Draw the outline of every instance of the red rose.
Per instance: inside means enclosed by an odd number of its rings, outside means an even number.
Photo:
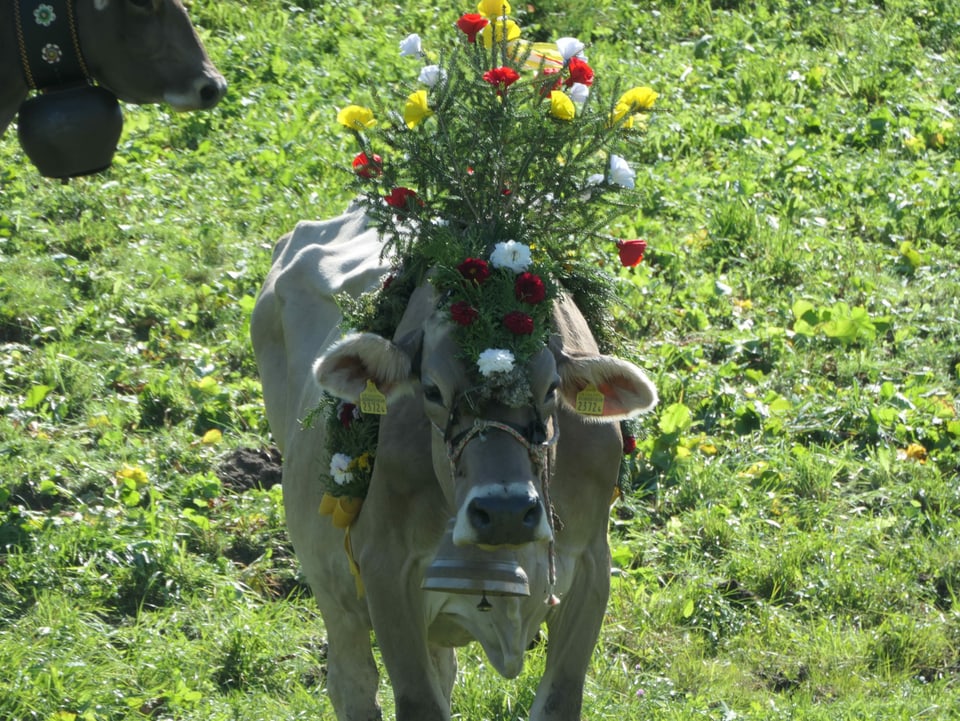
[[[515,283],[515,296],[517,300],[533,305],[535,305],[543,301],[546,295],[546,288],[541,278],[533,273],[525,272],[517,276]]]
[[[506,66],[502,66],[487,71],[483,75],[483,79],[489,83],[496,86],[498,95],[500,94],[520,77],[518,73],[512,68]]]
[[[624,267],[636,267],[642,260],[647,247],[646,241],[642,239],[637,240],[619,241],[617,243],[620,261]]]
[[[355,173],[360,177],[368,179],[380,176],[382,173],[382,157],[376,154],[371,157],[363,152],[359,152],[352,161],[352,166]]]
[[[625,435],[623,438],[623,451],[624,455],[628,455],[632,453],[636,450],[637,445],[636,438],[631,435]]]
[[[489,23],[488,19],[476,13],[468,13],[461,16],[456,24],[459,29],[466,34],[469,43],[475,43],[476,37]]]
[[[465,301],[459,301],[450,305],[450,313],[453,320],[458,324],[462,326],[469,326],[476,320],[479,315],[478,310]]]
[[[534,322],[531,317],[520,311],[513,311],[503,316],[503,324],[508,330],[517,335],[527,335],[532,334],[534,327]]]
[[[468,258],[457,267],[458,270],[465,279],[474,281],[480,285],[490,276],[490,269],[488,264],[484,259]]]
[[[408,188],[402,187],[394,187],[391,191],[384,199],[387,204],[398,209],[407,209],[411,200],[417,200],[417,196],[416,192]]]
[[[567,68],[569,75],[565,83],[568,88],[574,83],[580,83],[587,86],[592,84],[594,77],[594,72],[587,62],[577,57],[570,58]]]

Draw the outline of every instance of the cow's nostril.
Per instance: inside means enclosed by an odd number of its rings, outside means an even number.
[[[541,505],[537,502],[535,502],[524,515],[522,521],[523,525],[529,528],[534,528],[539,524],[542,511]]]
[[[204,104],[210,104],[216,102],[220,96],[220,91],[217,85],[213,83],[207,83],[201,87],[199,92],[201,100]]]
[[[492,520],[489,512],[481,508],[475,499],[468,505],[468,515],[471,525],[478,530],[483,530],[488,528],[492,525]]]

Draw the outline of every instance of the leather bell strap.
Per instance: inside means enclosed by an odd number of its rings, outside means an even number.
[[[30,88],[37,90],[78,83],[90,78],[81,53],[74,11],[75,0],[13,0],[15,25],[24,76]]]

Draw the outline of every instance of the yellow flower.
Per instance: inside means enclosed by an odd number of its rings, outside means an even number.
[[[573,101],[564,92],[555,90],[551,92],[550,97],[551,106],[550,111],[551,115],[559,119],[569,121],[575,117],[575,107]]]
[[[404,119],[408,128],[413,128],[425,119],[433,114],[428,105],[426,90],[418,90],[410,95],[406,102],[404,110]]]
[[[478,13],[486,17],[499,17],[511,14],[511,7],[507,0],[480,0],[477,6]]]
[[[925,447],[917,443],[910,443],[905,450],[905,457],[923,464],[927,461],[927,451]]]
[[[481,35],[482,41],[485,48],[491,48],[494,42],[502,42],[505,38],[508,43],[519,39],[521,34],[519,25],[512,20],[500,21],[502,20],[495,20],[488,25],[482,30]]]
[[[371,128],[376,125],[372,110],[363,106],[353,105],[348,105],[338,112],[337,121],[342,125],[352,130],[361,131],[366,128]]]
[[[618,101],[611,116],[610,124],[615,124],[625,117],[628,113],[650,110],[653,106],[658,94],[649,87],[635,87],[623,94]],[[631,116],[622,123],[625,128],[631,128],[634,124],[634,118]]]
[[[633,88],[624,93],[618,101],[618,105],[623,104],[628,105],[630,110],[635,111],[648,110],[652,108],[659,94],[647,86]]]

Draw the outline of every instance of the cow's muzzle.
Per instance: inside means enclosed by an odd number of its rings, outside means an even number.
[[[548,526],[540,497],[529,487],[512,490],[508,487],[496,486],[477,489],[468,498],[457,518],[453,534],[453,542],[459,545],[473,544],[485,548],[517,546],[538,541],[549,541],[552,535]]]

